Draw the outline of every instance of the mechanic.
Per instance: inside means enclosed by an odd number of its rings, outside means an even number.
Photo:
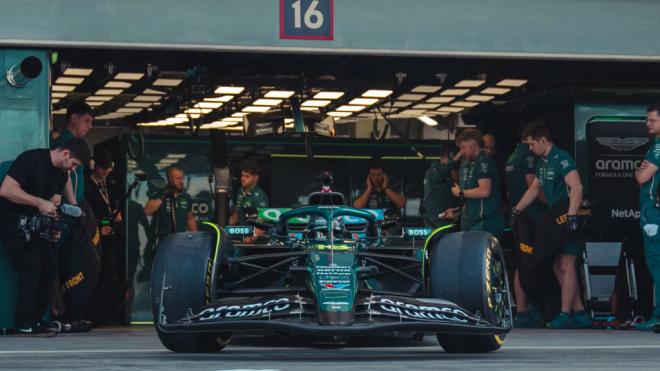
[[[81,101],[72,103],[68,106],[66,115],[67,123],[65,127],[57,137],[51,143],[51,148],[55,148],[60,147],[73,138],[82,138],[88,133],[92,126],[93,118],[92,113],[92,108],[87,104]],[[81,164],[73,174],[72,182],[77,204],[81,204],[84,197],[84,169],[86,164]]]
[[[516,206],[526,191],[531,185],[534,179],[538,157],[530,151],[527,144],[520,142],[508,158],[506,163],[505,170],[506,191],[509,202]],[[521,328],[534,328],[542,326],[542,317],[538,311],[532,306],[528,307],[526,295],[520,283],[519,271],[517,266],[522,263],[517,258],[516,265],[516,270],[514,276],[514,289],[517,313],[514,322],[514,327]],[[535,224],[541,211],[542,205],[539,199],[542,199],[543,193],[539,192],[539,197],[530,204],[525,210],[526,216]],[[535,232],[531,231],[532,236]]]
[[[120,303],[123,295],[123,291],[120,286],[121,246],[118,233],[122,217],[118,209],[117,201],[109,184],[108,177],[114,168],[114,164],[111,153],[107,151],[96,151],[90,165],[92,172],[86,179],[85,192],[85,198],[92,209],[98,223],[97,236],[94,240],[100,260],[100,276],[90,307],[89,315],[91,320],[96,324],[107,322],[111,314]]]
[[[184,173],[182,169],[174,166],[167,168],[167,186],[163,189],[157,191],[151,194],[147,203],[144,207],[145,215],[150,216],[156,214],[153,223],[153,227],[156,238],[160,241],[168,235],[172,233],[187,231],[198,231],[197,223],[192,212],[192,199],[190,195],[184,191],[183,181],[184,179]]]
[[[229,225],[240,225],[245,224],[246,214],[247,209],[265,208],[269,206],[269,201],[268,197],[261,187],[258,185],[260,177],[259,167],[256,162],[246,161],[241,166],[241,187],[236,194],[232,202],[233,206],[229,220]],[[244,243],[253,243],[257,237],[263,235],[265,231],[256,227],[255,232],[255,236],[249,236],[244,239]]]
[[[501,238],[504,228],[504,217],[501,210],[500,185],[498,176],[494,161],[482,150],[484,144],[481,133],[475,129],[465,129],[457,138],[457,144],[460,149],[459,153],[463,161],[459,171],[459,184],[454,184],[451,194],[465,201],[461,211],[461,231],[487,231],[497,238]],[[458,208],[445,210],[446,217],[450,219],[457,219]]]
[[[48,332],[41,319],[51,302],[57,275],[57,257],[56,250],[52,243],[36,234],[31,234],[29,239],[18,227],[18,216],[23,215],[28,216],[40,214],[53,217],[57,216],[57,207],[61,202],[63,196],[75,204],[75,200],[69,172],[89,160],[89,149],[85,141],[75,137],[56,149],[36,149],[25,151],[18,156],[9,169],[0,187],[0,241],[7,251],[12,266],[18,275],[15,315],[15,325],[17,334],[27,334]]]
[[[441,218],[441,213],[450,208],[454,208],[458,206],[458,199],[452,194],[451,189],[454,179],[450,157],[455,157],[452,155],[450,146],[446,146],[442,148],[439,161],[433,161],[424,176],[423,188],[424,196],[422,203],[423,210],[422,214],[426,225],[435,229],[451,223],[448,219]]]
[[[365,182],[365,189],[353,203],[353,207],[358,208],[385,209],[385,214],[389,216],[401,217],[401,209],[405,207],[407,201],[405,197],[396,191],[390,188],[390,182],[389,178],[385,172],[382,162],[375,160],[369,164],[369,172]]]
[[[660,204],[658,196],[658,182],[660,182],[660,174],[658,170],[660,166],[660,103],[648,106],[646,123],[649,134],[654,135],[654,141],[645,156],[644,160],[635,174],[635,178],[640,186],[640,224],[643,232],[645,257],[646,263],[655,284],[655,306],[651,319],[635,327],[640,330],[651,330],[660,327],[660,236],[657,231],[660,223]]]
[[[512,210],[512,215],[517,216],[537,199],[542,190],[550,207],[569,198],[568,208],[564,225],[567,232],[574,232],[578,229],[577,213],[582,202],[583,190],[582,184],[574,162],[568,153],[554,145],[548,128],[541,122],[534,122],[526,127],[523,131],[522,136],[532,152],[541,157],[537,164],[534,180],[520,200]],[[577,259],[584,250],[584,245],[579,241],[569,238],[553,264],[553,270],[561,288],[561,311],[554,320],[548,323],[547,327],[555,329],[570,328],[590,328],[592,323],[590,314],[586,311],[579,292],[576,265]]]

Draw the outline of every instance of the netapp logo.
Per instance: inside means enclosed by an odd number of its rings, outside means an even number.
[[[637,169],[641,165],[642,161],[641,159],[637,160],[619,160],[613,159],[603,160],[601,159],[596,161],[596,169],[600,171],[618,170],[624,170],[633,171]]]
[[[634,149],[646,144],[650,140],[647,138],[633,137],[629,138],[611,137],[596,137],[596,141],[602,145],[619,152],[625,152],[634,150]]]
[[[642,213],[638,210],[632,209],[611,209],[611,217],[614,218],[621,218],[628,219],[630,218],[639,219]]]

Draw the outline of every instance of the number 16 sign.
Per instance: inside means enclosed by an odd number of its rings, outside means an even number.
[[[333,0],[280,0],[280,39],[297,39],[320,40],[333,40],[334,22]]]

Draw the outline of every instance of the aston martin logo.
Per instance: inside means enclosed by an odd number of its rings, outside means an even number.
[[[596,137],[597,142],[604,146],[616,151],[623,152],[627,152],[646,144],[649,140],[648,138],[634,137],[630,138],[610,137]]]

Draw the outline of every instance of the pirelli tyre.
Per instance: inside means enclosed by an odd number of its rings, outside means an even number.
[[[216,300],[218,280],[217,261],[222,254],[215,255],[216,246],[221,250],[228,247],[228,240],[221,235],[219,243],[215,242],[220,234],[218,229],[218,233],[200,232],[183,232],[170,235],[159,244],[153,265],[151,286],[152,311],[158,336],[164,346],[172,351],[189,353],[214,352],[223,348],[228,343],[231,333],[174,333],[162,331],[159,327],[159,322],[173,323],[191,313],[197,313],[205,305]]]
[[[495,326],[511,327],[511,313],[509,289],[502,252],[498,242],[491,234],[484,232],[455,232],[431,243],[428,267],[429,271],[429,278],[427,282],[427,293],[432,297],[451,301],[479,316]],[[504,335],[482,335],[436,334],[438,341],[445,351],[451,353],[482,353],[494,351],[500,348],[504,341]]]

